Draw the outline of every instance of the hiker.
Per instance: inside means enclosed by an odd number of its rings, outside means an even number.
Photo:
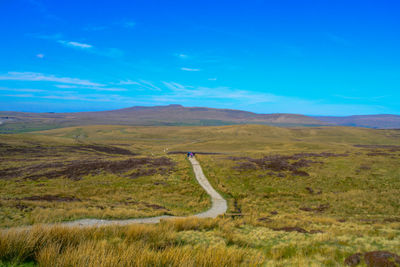
[[[190,155],[191,152],[187,152],[187,156],[189,159]]]
[[[193,158],[194,153],[192,152],[190,152],[190,157]]]

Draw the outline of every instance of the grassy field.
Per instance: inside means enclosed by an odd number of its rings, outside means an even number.
[[[187,150],[220,154],[197,156],[209,181],[229,202],[229,214],[241,214],[212,220],[185,219],[163,222],[158,225],[136,225],[125,227],[90,228],[86,229],[38,226],[30,230],[2,230],[0,236],[0,259],[4,264],[26,264],[46,266],[141,266],[145,265],[220,266],[253,265],[280,266],[343,266],[346,257],[357,252],[384,250],[400,254],[400,130],[379,130],[343,127],[297,128],[290,129],[256,125],[237,125],[212,127],[154,127],[92,126],[65,128],[27,134],[0,135],[0,225],[4,227],[87,218],[124,218],[150,216],[163,214],[186,215],[205,210],[210,204],[207,196],[196,183],[189,164],[183,155],[170,152]]]
[[[187,215],[205,210],[210,204],[208,197],[198,186],[188,162],[183,155],[154,155],[144,153],[138,154],[123,146],[114,146],[83,143],[67,138],[49,138],[45,136],[11,135],[2,136],[0,150],[1,155],[0,168],[0,225],[4,227],[39,223],[56,222],[85,218],[119,219],[137,217],[145,217],[159,215]]]

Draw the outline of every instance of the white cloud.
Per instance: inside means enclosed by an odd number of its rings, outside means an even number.
[[[152,91],[162,91],[162,89],[152,83],[152,82],[144,80],[134,81],[127,79],[129,80],[120,81],[116,84],[123,85],[135,85],[139,87],[140,88],[146,89]]]
[[[122,80],[117,84],[124,85],[139,85],[139,83],[135,81],[129,80],[122,81]]]
[[[29,89],[21,88],[23,89],[19,88],[14,88],[0,87],[0,91],[5,91],[22,92],[42,92],[45,90],[37,89]]]
[[[77,86],[75,85],[70,85],[62,84],[58,84],[60,85],[55,85],[55,87],[61,88],[65,89],[63,88],[77,88]]]
[[[75,41],[66,41],[62,34],[56,34],[52,35],[30,35],[36,38],[42,39],[49,40],[56,42],[63,45],[63,46],[81,50],[82,51],[93,54],[112,58],[116,58],[120,57],[124,55],[123,51],[117,48],[99,48],[94,46],[90,44],[77,42]]]
[[[87,86],[105,86],[104,84],[96,83],[92,82],[88,80],[84,80],[76,78],[62,77],[58,77],[54,75],[49,75],[40,73],[28,72],[8,72],[8,73],[4,75],[0,75],[0,80],[8,80],[31,81],[37,81],[56,82],[66,84],[80,85]]]
[[[163,95],[162,98],[167,99],[171,101],[179,101],[179,99],[200,99],[198,98],[214,99],[235,100],[245,102],[248,104],[264,103],[275,102],[282,98],[272,94],[255,92],[244,90],[234,89],[227,87],[216,87],[212,88],[199,86],[198,87],[188,86],[173,82],[163,82],[166,87],[171,90],[171,93]]]
[[[192,68],[190,68],[182,67],[181,70],[184,71],[196,72],[200,71],[200,69]]]
[[[87,49],[94,47],[93,46],[89,44],[82,43],[71,41],[58,40],[58,42],[66,46],[74,47],[78,48]]]
[[[142,80],[140,80],[140,85],[145,88],[153,91],[161,91],[161,89],[160,88],[156,86],[152,83],[148,81]]]
[[[81,86],[71,85],[67,85],[59,84],[61,85],[56,85],[54,86],[60,88],[65,89],[72,88],[87,89],[91,90],[106,91],[127,91],[127,89],[123,88],[112,87],[100,86]]]
[[[216,78],[208,78],[209,81],[216,81],[218,79]]]
[[[186,54],[184,54],[180,53],[182,54],[177,54],[178,57],[184,59],[188,58],[188,55]]]
[[[124,88],[120,88],[104,87],[95,86],[93,87],[81,87],[79,88],[86,89],[101,91],[128,91],[128,90]]]
[[[26,98],[30,98],[35,96],[32,94],[10,94],[12,95],[8,94],[6,95],[2,95],[4,96],[11,97]]]
[[[136,99],[131,97],[127,97],[119,95],[99,94],[65,94],[57,95],[59,94],[55,94],[51,95],[40,96],[37,98],[48,99],[63,100],[82,101],[89,102],[87,101],[94,102],[108,102],[129,103],[136,102]]]
[[[37,58],[41,58],[41,59],[45,57],[44,54],[37,54],[36,56]]]

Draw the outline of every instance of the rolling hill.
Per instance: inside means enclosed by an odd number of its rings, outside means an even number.
[[[202,125],[206,126],[219,125],[246,124],[265,124],[279,126],[310,126],[327,125],[314,118],[302,115],[292,114],[258,114],[245,111],[226,109],[220,109],[201,107],[184,107],[180,105],[168,105],[164,106],[143,107],[139,106],[117,110],[93,112],[59,113],[35,113],[13,112],[0,112],[0,133],[19,132],[50,129],[70,126],[112,124],[113,125],[134,125],[149,126]]]
[[[202,107],[186,107],[179,105],[169,105],[165,106],[156,106],[148,107],[138,106],[116,110],[92,112],[58,113],[32,113],[8,111],[0,111],[0,133],[10,133],[52,129],[71,126],[90,125],[120,125],[155,126],[210,126],[244,124],[261,124],[286,127],[301,126],[350,126],[374,128],[400,128],[400,116],[396,115],[370,115],[364,116],[330,117],[324,116],[316,117],[294,114],[275,113],[273,114],[261,114],[245,111],[229,109],[221,109]]]
[[[363,127],[372,128],[387,129],[391,129],[400,128],[400,115],[383,114],[381,115],[360,115],[341,117],[331,117],[327,116],[313,117],[323,122],[343,126],[350,126]]]

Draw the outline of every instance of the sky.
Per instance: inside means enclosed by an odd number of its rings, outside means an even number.
[[[309,115],[323,115],[400,114],[400,2],[395,0],[318,0],[272,0],[268,1],[254,0],[201,0],[164,1],[146,0],[116,1],[34,0],[0,0],[0,110],[34,112],[67,112],[108,110],[128,107],[176,104],[218,108],[240,109],[260,113],[293,113]]]

